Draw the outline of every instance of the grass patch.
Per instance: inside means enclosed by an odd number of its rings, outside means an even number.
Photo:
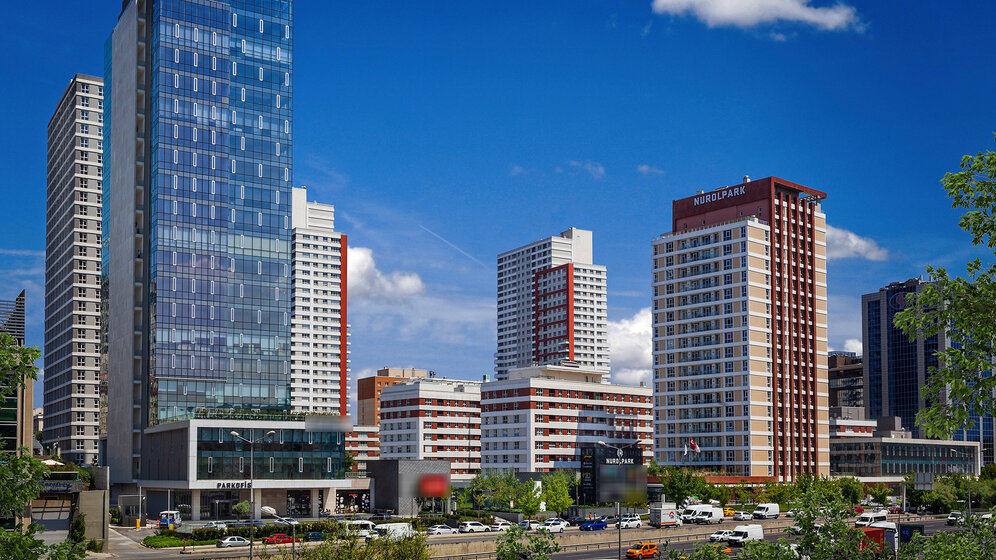
[[[187,540],[168,535],[152,535],[144,538],[142,542],[146,547],[153,548],[167,548],[187,546],[192,546],[211,545],[216,544],[217,540]]]

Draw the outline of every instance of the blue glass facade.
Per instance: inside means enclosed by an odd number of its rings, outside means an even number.
[[[920,358],[916,340],[911,341],[906,334],[894,326],[895,315],[906,307],[906,295],[916,291],[916,286],[907,284],[887,291],[887,319],[889,327],[887,333],[888,354],[887,369],[889,373],[889,406],[890,416],[900,416],[903,427],[911,430],[915,438],[920,437],[920,430],[915,421],[916,414],[919,410],[920,386],[918,379],[918,362]],[[933,346],[936,350],[937,339],[933,336]]]
[[[226,2],[207,0],[159,0],[152,5],[150,141],[150,258],[149,425],[190,417],[203,408],[289,409],[290,381],[290,212],[292,176],[292,3],[288,0],[253,0]]]
[[[881,356],[882,349],[881,340],[881,301],[873,300],[866,303],[866,315],[868,350],[867,360],[869,379],[866,389],[867,403],[869,410],[868,418],[877,418],[882,416],[882,379]]]

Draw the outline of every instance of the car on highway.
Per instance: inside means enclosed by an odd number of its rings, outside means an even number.
[[[304,540],[308,542],[315,542],[327,540],[325,534],[321,532],[309,532],[305,535]]]
[[[583,523],[587,522],[587,518],[580,516],[572,516],[567,519],[570,526],[578,526]]]
[[[483,532],[490,532],[491,528],[479,522],[475,521],[464,521],[459,524],[458,531],[460,533]]]
[[[426,531],[426,535],[446,535],[453,534],[457,533],[457,530],[447,525],[434,525],[429,527]]]
[[[391,514],[387,513],[374,513],[370,518],[371,521],[385,521],[391,519]]]
[[[270,536],[263,538],[262,541],[267,544],[282,544],[286,543],[299,542],[300,540],[283,533],[277,533]]]
[[[733,519],[736,521],[749,521],[753,519],[752,513],[747,511],[739,511],[734,514]]]
[[[639,515],[633,514],[624,514],[620,519],[617,525],[620,529],[633,528],[639,528],[643,525]]]
[[[710,542],[727,542],[729,538],[733,532],[732,530],[718,530],[711,534],[709,537]]]
[[[723,510],[725,516],[730,517],[728,516],[733,516],[736,514],[736,510],[730,507],[725,507]]]
[[[551,533],[563,533],[568,526],[567,521],[559,518],[551,518],[546,520],[543,524],[539,526],[537,530],[545,531]]]
[[[540,527],[541,523],[536,520],[525,520],[518,523],[518,527],[519,527],[527,531],[535,531]]]
[[[786,527],[786,531],[790,534],[795,535],[800,535],[802,534],[802,530],[801,526],[797,525],[794,525],[787,528]]]
[[[711,545],[719,552],[726,554],[731,554],[732,550],[729,546],[723,543],[712,543]]]
[[[515,525],[505,520],[500,520],[491,525],[492,531],[506,531],[510,529]]]
[[[249,546],[249,540],[239,536],[229,536],[222,539],[219,539],[216,544],[216,547],[221,548],[227,548],[236,547]]]
[[[598,518],[582,524],[579,527],[580,530],[585,531],[602,530],[606,529],[607,525],[605,518]]]
[[[955,525],[962,523],[964,516],[961,512],[957,511],[952,511],[949,515],[946,520],[946,525],[950,526]]]
[[[626,558],[637,558],[641,559],[646,558],[656,558],[659,551],[657,544],[650,542],[636,542],[627,549],[626,554]]]
[[[789,509],[786,513],[786,517],[793,518],[796,514],[796,510],[794,509]]]

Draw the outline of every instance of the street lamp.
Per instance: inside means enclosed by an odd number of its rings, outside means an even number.
[[[249,484],[250,488],[250,543],[249,556],[250,560],[253,558],[254,536],[254,514],[255,510],[254,505],[254,497],[255,493],[254,482],[254,447],[258,439],[253,437],[252,430],[250,430],[250,439],[241,436],[238,431],[232,430],[230,435],[250,445],[250,480]],[[270,438],[275,434],[275,430],[270,430],[264,435],[263,439]]]
[[[972,478],[974,474],[974,465],[968,473],[968,505],[966,514],[966,518],[971,515],[972,509],[971,488]],[[959,456],[965,456],[971,459],[971,453],[967,451],[961,451],[954,448],[950,448],[951,452]]]

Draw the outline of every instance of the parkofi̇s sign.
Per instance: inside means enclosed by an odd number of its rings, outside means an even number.
[[[247,481],[243,481],[241,482],[220,482],[216,483],[216,489],[252,489],[252,483]]]
[[[694,197],[692,202],[695,206],[738,196],[744,195],[746,191],[746,186],[736,186],[720,190],[715,191]]]

